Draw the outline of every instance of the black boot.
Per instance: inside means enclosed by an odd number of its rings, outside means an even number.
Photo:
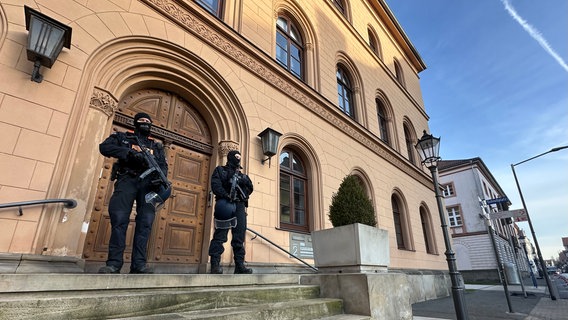
[[[210,273],[213,274],[222,274],[223,272],[223,270],[220,264],[220,259],[216,259],[212,258],[211,261],[211,269]]]
[[[234,274],[252,274],[253,272],[254,271],[250,268],[246,268],[243,262],[239,262],[241,263],[236,263],[235,266]]]

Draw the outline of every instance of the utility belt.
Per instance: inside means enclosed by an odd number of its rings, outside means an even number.
[[[116,180],[118,176],[127,175],[134,177],[140,176],[139,175],[143,172],[141,171],[135,170],[119,165],[118,162],[115,162],[112,167],[111,171],[110,180],[112,181]]]

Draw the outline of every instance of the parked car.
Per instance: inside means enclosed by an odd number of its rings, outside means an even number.
[[[550,275],[554,274],[558,274],[560,273],[557,267],[553,266],[548,266],[547,269],[547,273]]]

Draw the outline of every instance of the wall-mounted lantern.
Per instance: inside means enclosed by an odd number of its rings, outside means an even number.
[[[28,60],[34,62],[34,68],[32,73],[31,80],[39,83],[43,80],[43,76],[39,72],[40,65],[48,68],[52,67],[63,47],[70,48],[72,28],[65,25],[27,6],[24,6],[25,14],[26,30],[28,30],[27,56]]]
[[[269,158],[267,158],[262,160],[263,165],[268,159],[269,163],[270,168],[270,160],[272,156],[276,155],[278,147],[279,138],[282,134],[270,128],[266,128],[265,130],[258,134],[261,139],[263,154]]]

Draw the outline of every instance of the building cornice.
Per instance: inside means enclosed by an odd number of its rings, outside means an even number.
[[[384,0],[370,0],[368,1],[385,23],[388,29],[407,56],[418,73],[426,69],[426,65],[416,49],[411,42],[398,21]]]

